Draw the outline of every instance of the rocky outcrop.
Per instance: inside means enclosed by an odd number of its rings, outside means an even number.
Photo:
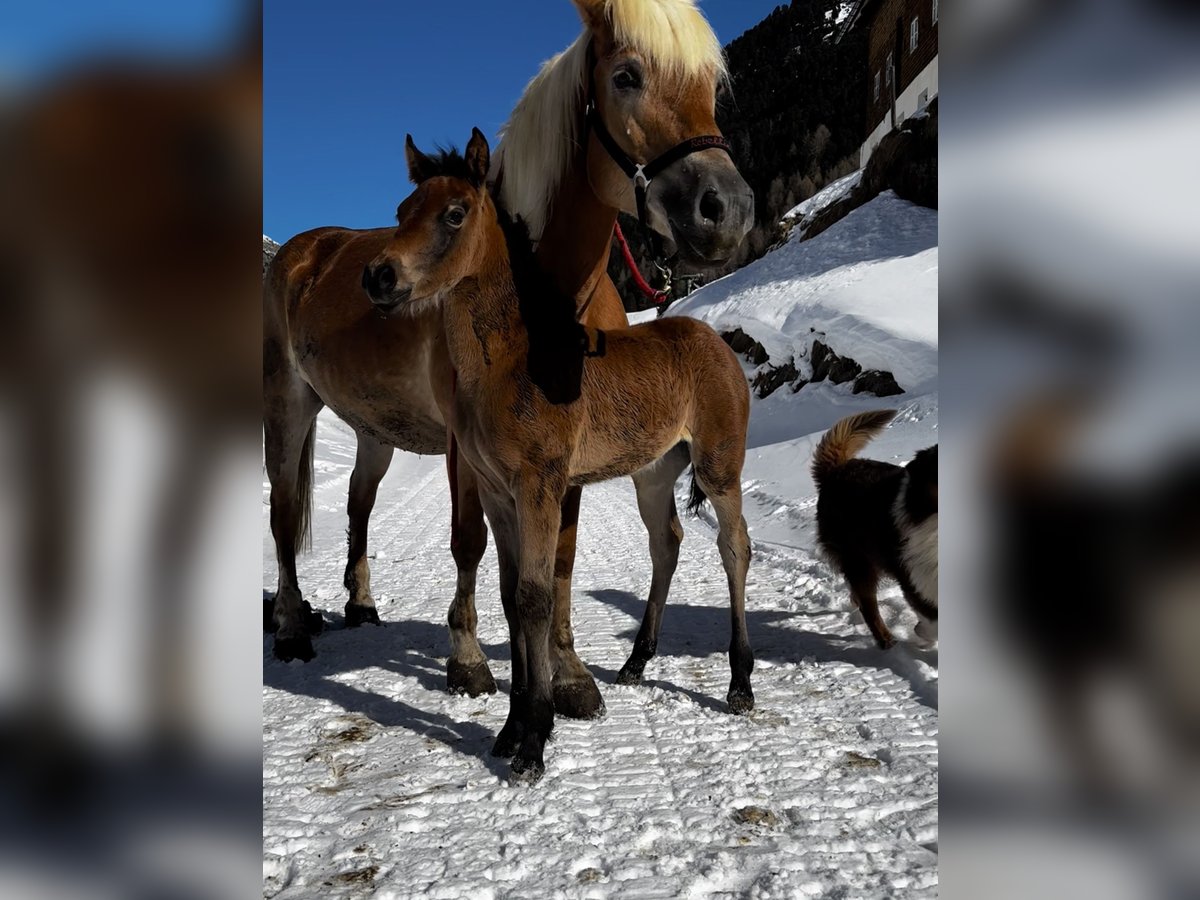
[[[936,209],[938,204],[938,98],[935,97],[925,109],[904,121],[899,128],[885,136],[870,157],[859,182],[851,191],[805,221],[799,240],[811,239],[859,207],[873,199],[885,190],[891,189],[900,197],[916,204]]]
[[[838,385],[853,381],[852,394],[866,393],[881,397],[891,396],[903,393],[891,372],[880,370],[864,370],[860,363],[850,357],[839,355],[819,338],[813,340],[808,356],[811,367],[811,375],[805,379],[792,358],[780,365],[769,364],[765,351],[759,343],[740,329],[722,335],[735,351],[751,354],[756,362],[761,355],[760,369],[751,380],[751,387],[757,398],[764,399],[789,384],[793,394],[809,384],[827,381]]]
[[[263,235],[263,271],[264,277],[268,267],[281,245],[265,235]]]
[[[763,346],[738,327],[731,331],[723,332],[720,335],[735,353],[743,355],[748,361],[757,366],[765,363],[769,360],[769,355]]]

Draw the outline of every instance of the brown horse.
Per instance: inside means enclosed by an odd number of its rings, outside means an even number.
[[[544,772],[543,749],[553,723],[551,628],[557,543],[563,502],[568,489],[638,472],[667,494],[690,459],[697,502],[710,499],[719,524],[718,544],[729,587],[732,617],[730,709],[742,713],[754,708],[750,682],[753,660],[745,625],[745,584],[750,552],[740,487],[749,413],[749,386],[732,351],[708,324],[682,317],[607,332],[585,329],[574,321],[575,306],[541,274],[523,228],[498,214],[486,185],[490,149],[476,128],[463,158],[451,153],[432,160],[407,142],[409,172],[418,189],[399,207],[397,232],[368,267],[372,299],[387,309],[440,309],[448,353],[457,377],[448,416],[459,448],[477,477],[480,497],[496,539],[503,604],[510,628],[513,669],[509,716],[492,753],[513,758],[513,773],[535,781]],[[382,287],[381,269],[391,273]]]
[[[367,525],[375,494],[395,447],[423,453],[445,453],[446,427],[438,404],[448,401],[450,371],[437,316],[430,314],[383,320],[361,290],[365,265],[381,251],[393,232],[325,228],[299,235],[286,243],[272,263],[264,294],[264,360],[265,446],[271,490],[271,519],[279,566],[275,651],[281,658],[312,658],[295,569],[295,553],[303,542],[311,482],[311,456],[315,416],[327,404],[357,430],[359,451],[350,486],[350,551],[345,573],[347,622],[378,621],[370,591],[366,549]],[[638,211],[637,189],[600,135],[615,135],[618,153],[650,163],[693,137],[715,135],[715,95],[726,74],[718,40],[690,0],[575,0],[586,29],[569,49],[548,62],[530,84],[508,123],[491,175],[504,206],[531,223],[539,260],[556,287],[574,300],[585,325],[615,329],[628,324],[620,299],[605,272],[617,210]],[[723,149],[715,147],[691,151],[658,174],[644,192],[645,221],[685,255],[717,262],[731,256],[752,223],[752,195]],[[487,535],[472,471],[457,465],[452,547],[459,578],[450,611],[449,688],[475,694],[496,689],[476,635],[475,582]],[[555,572],[555,697],[559,713],[586,718],[603,710],[593,678],[574,652],[570,622],[570,588],[580,492],[575,486],[565,496]],[[682,535],[671,492],[636,480],[643,517],[650,530],[654,572],[644,634],[655,636]],[[370,287],[387,288],[388,272],[379,269]]]

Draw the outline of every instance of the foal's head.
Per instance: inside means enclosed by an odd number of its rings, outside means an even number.
[[[485,182],[491,155],[485,136],[475,128],[463,156],[452,150],[429,156],[417,149],[410,134],[406,141],[406,155],[410,178],[418,188],[397,207],[397,231],[383,250],[364,270],[362,283],[375,307],[389,313],[404,305],[410,310],[420,309],[423,301],[436,302],[438,297],[478,270],[497,214]]]

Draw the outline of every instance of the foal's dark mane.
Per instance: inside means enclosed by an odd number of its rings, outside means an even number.
[[[586,329],[578,322],[574,300],[559,290],[538,264],[527,226],[522,219],[512,217],[493,193],[499,225],[504,235],[514,285],[518,298],[521,319],[529,337],[528,372],[533,383],[541,389],[552,404],[572,403],[580,397],[584,357],[588,341]],[[435,153],[427,157],[427,177],[448,176],[476,184],[466,160],[456,148],[437,147]]]

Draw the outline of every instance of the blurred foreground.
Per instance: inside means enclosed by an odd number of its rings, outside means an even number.
[[[60,4],[35,12],[5,12],[11,58],[0,63],[0,520],[0,896],[249,896],[258,889],[260,661],[250,597],[258,584],[260,278],[257,251],[261,189],[261,35],[258,9],[227,4],[218,23],[203,4],[173,4],[143,18],[163,23],[164,37],[110,25],[130,16],[129,4],[112,5],[111,22],[101,4]],[[215,38],[199,42],[189,30],[208,20]],[[80,40],[78,19],[95,22],[97,38]],[[64,53],[55,52],[56,29],[52,17],[61,17]]]
[[[943,897],[1179,897],[1200,895],[1200,425],[1197,342],[1200,337],[1200,176],[1193,151],[1200,133],[1200,17],[1182,5],[1078,2],[1048,5],[979,3],[950,12],[948,56],[957,58],[945,95],[941,151],[943,460],[941,554],[946,602],[942,720]]]

